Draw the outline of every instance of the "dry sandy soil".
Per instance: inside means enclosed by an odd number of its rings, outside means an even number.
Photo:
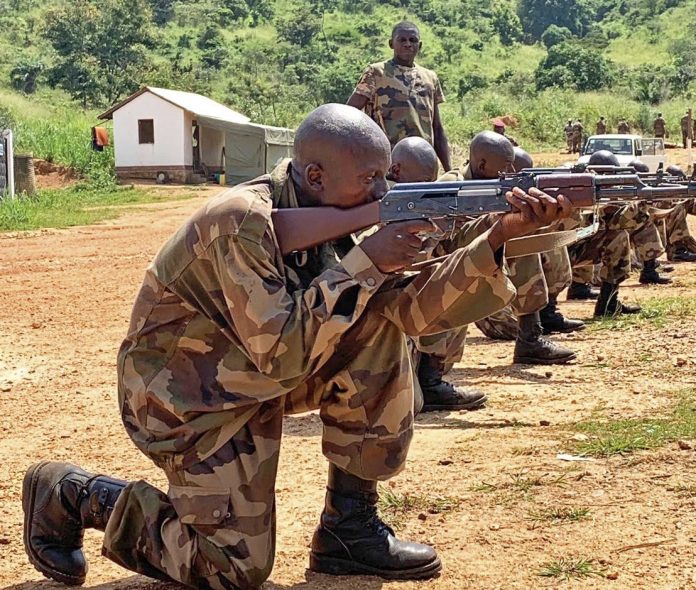
[[[608,418],[653,416],[671,407],[676,390],[696,387],[696,319],[692,317],[621,331],[591,331],[555,338],[579,351],[576,364],[549,368],[511,365],[512,343],[486,340],[474,329],[464,357],[451,374],[453,381],[477,386],[490,394],[488,408],[472,413],[420,415],[406,471],[389,483],[390,491],[416,499],[442,497],[454,506],[416,506],[395,518],[399,535],[436,545],[445,566],[441,576],[429,582],[387,583],[374,578],[338,578],[306,572],[308,545],[322,505],[327,464],[320,453],[321,422],[316,414],[288,417],[278,482],[278,547],[275,567],[265,588],[271,590],[428,588],[434,590],[533,588],[687,589],[696,587],[696,499],[696,455],[688,441],[630,455],[577,463],[558,461],[558,451],[573,451],[574,423],[594,417]],[[206,197],[144,206],[113,221],[87,227],[0,236],[0,579],[0,587],[19,590],[58,588],[29,566],[22,544],[21,480],[27,465],[44,458],[75,461],[84,467],[131,479],[144,478],[163,487],[165,478],[133,447],[121,425],[116,406],[115,355],[127,327],[130,308],[146,266],[159,246]],[[100,557],[100,534],[88,530],[85,549],[92,566],[85,586],[102,590],[170,588],[132,574]],[[678,264],[671,287],[644,287],[632,278],[624,289],[626,300],[639,301],[652,297],[696,297],[696,265]],[[544,565],[555,560],[592,559],[592,569],[601,574],[576,581],[538,576]],[[554,524],[537,518],[548,509],[575,509],[586,513],[583,520]],[[591,316],[591,303],[562,303],[563,312],[574,317]]]

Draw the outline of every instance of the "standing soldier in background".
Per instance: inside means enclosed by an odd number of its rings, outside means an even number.
[[[657,117],[654,121],[653,127],[654,131],[654,136],[657,138],[666,138],[666,122],[662,115],[662,113],[658,113]]]
[[[629,134],[630,132],[630,127],[625,118],[621,118],[621,119],[618,124],[617,130],[618,134]]]
[[[572,153],[572,131],[573,129],[572,124],[572,120],[569,119],[564,129],[565,136],[566,138],[566,142],[568,153]]]
[[[689,113],[687,110],[685,114],[680,120],[680,124],[682,135],[683,148],[687,148],[687,142],[689,130]],[[693,140],[693,134],[692,137]]]
[[[606,134],[607,132],[607,128],[605,119],[602,115],[596,124],[596,134],[600,135],[601,134]]]
[[[572,153],[579,153],[582,147],[583,127],[579,119],[572,125]]]
[[[514,147],[519,145],[516,139],[506,133],[506,125],[502,119],[495,119],[493,123],[494,126],[493,131],[503,136],[510,141],[510,142]]]
[[[440,117],[438,105],[446,100],[436,73],[416,64],[415,59],[422,46],[419,30],[415,24],[403,20],[393,28],[389,45],[394,54],[391,60],[372,64],[365,70],[347,104],[365,111],[384,131],[393,147],[402,139],[411,136],[423,137],[433,146],[444,169],[450,170],[451,166],[448,141]]]

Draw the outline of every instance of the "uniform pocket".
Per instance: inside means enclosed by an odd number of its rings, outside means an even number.
[[[221,525],[230,515],[230,488],[210,488],[206,487],[170,485],[168,495],[180,520],[183,524],[208,526],[215,525]]]

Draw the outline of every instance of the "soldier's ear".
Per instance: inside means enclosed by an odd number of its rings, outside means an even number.
[[[390,48],[392,49],[394,48],[393,45],[393,38],[394,37],[390,38],[388,43]]]
[[[319,193],[323,192],[324,186],[324,172],[322,167],[317,163],[309,163],[304,170],[304,179],[307,187],[311,189],[314,192]]]
[[[392,181],[399,182],[400,178],[400,164],[396,163],[391,165],[387,175],[387,179]]]

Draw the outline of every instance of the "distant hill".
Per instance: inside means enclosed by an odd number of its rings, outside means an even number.
[[[601,113],[613,127],[622,115],[637,129],[649,130],[657,109],[664,112],[673,136],[678,132],[678,119],[696,91],[696,12],[692,0],[372,0],[72,0],[65,2],[30,0],[0,0],[0,111],[18,118],[47,117],[79,106],[92,115],[145,83],[204,93],[266,124],[295,125],[313,106],[330,101],[345,101],[366,64],[390,56],[387,41],[393,24],[403,19],[415,21],[422,31],[423,49],[419,62],[439,72],[448,99],[442,112],[451,142],[463,144],[495,116],[509,114],[519,122],[512,132],[530,150],[562,145],[561,131],[566,119],[580,117],[590,131]],[[22,108],[18,92],[29,96],[34,114]]]

